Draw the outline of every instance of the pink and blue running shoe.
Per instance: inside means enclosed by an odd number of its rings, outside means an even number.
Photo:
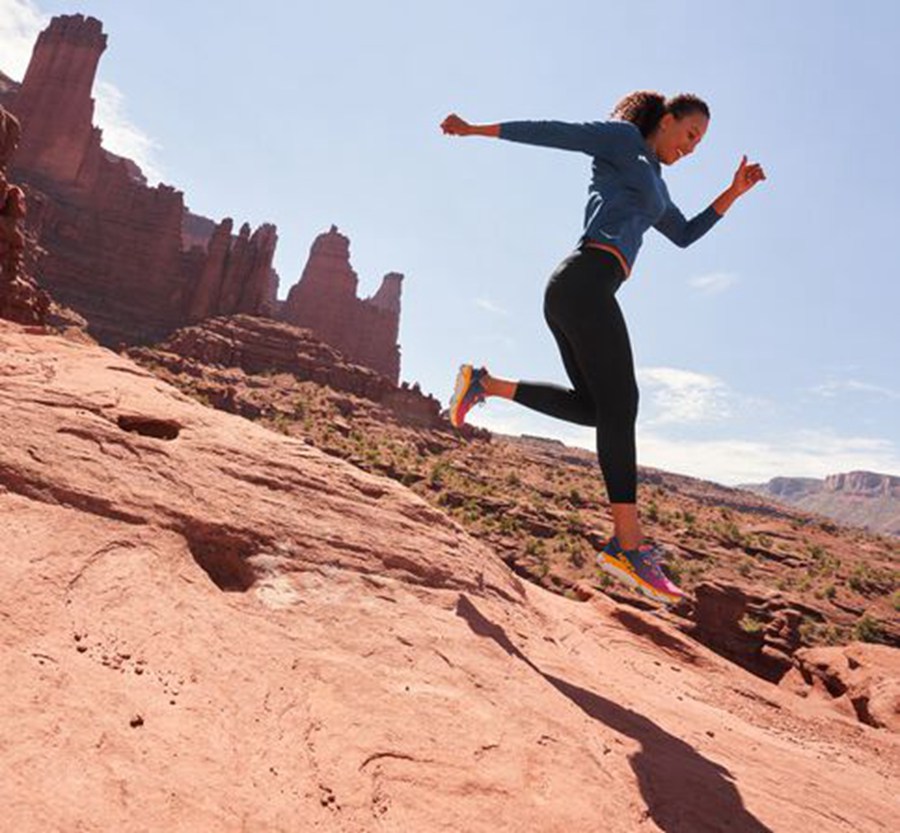
[[[456,379],[455,390],[450,402],[449,413],[451,424],[458,429],[464,424],[466,416],[473,406],[481,404],[487,396],[481,383],[482,378],[487,375],[487,370],[483,368],[476,369],[468,364],[463,364],[460,369]]]
[[[597,557],[597,564],[600,569],[618,581],[637,590],[651,599],[667,604],[674,604],[680,601],[686,594],[661,570],[665,552],[657,545],[645,545],[636,550],[623,550],[614,536]]]

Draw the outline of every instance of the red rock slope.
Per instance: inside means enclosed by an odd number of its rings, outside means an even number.
[[[694,643],[659,619],[600,598],[581,604],[520,583],[488,548],[403,487],[242,419],[205,408],[114,353],[0,322],[0,732],[0,793],[7,830],[80,830],[305,831],[798,831],[881,831],[896,817],[897,736],[855,722],[752,677]]]

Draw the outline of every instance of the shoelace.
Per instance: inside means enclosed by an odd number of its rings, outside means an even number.
[[[473,405],[480,405],[485,401],[486,395],[481,380],[485,374],[483,367],[473,371],[473,378],[471,382],[470,391],[473,402]]]
[[[664,566],[666,562],[666,558],[664,550],[657,544],[640,546],[638,552],[652,564],[658,567]],[[617,551],[624,553],[625,551],[621,546],[615,537],[608,542],[614,545]]]
[[[657,545],[652,545],[646,548],[642,548],[640,552],[647,557],[650,562],[658,567],[662,567],[665,563],[665,552]]]
[[[638,554],[645,562],[649,566],[650,572],[653,576],[660,579],[665,578],[665,575],[662,569],[662,563],[660,559],[660,556],[653,551],[639,550]]]

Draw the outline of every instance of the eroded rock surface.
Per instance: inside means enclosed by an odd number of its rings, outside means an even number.
[[[900,650],[886,646],[855,643],[849,645],[800,649],[795,656],[795,670],[782,680],[782,684],[803,696],[811,695],[830,700],[847,714],[857,716],[862,722],[894,731],[900,730]]]
[[[18,831],[183,829],[467,831],[542,830],[786,831],[814,823],[820,832],[889,830],[898,757],[897,738],[745,674],[658,618],[599,597],[580,604],[519,581],[488,548],[402,486],[237,417],[202,407],[119,355],[0,323],[0,670],[0,725],[8,742],[0,745],[4,823]]]

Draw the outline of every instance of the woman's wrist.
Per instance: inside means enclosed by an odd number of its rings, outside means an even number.
[[[716,198],[713,203],[714,210],[721,216],[725,214],[734,202],[741,194],[732,185]]]
[[[500,133],[500,124],[489,124],[487,125],[471,125],[471,135],[477,135],[491,137],[499,137]]]

